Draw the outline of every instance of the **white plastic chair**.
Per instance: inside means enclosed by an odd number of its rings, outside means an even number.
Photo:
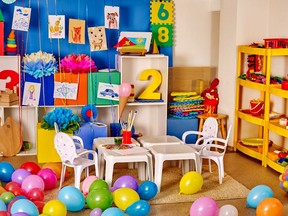
[[[224,157],[227,147],[229,138],[231,131],[232,125],[230,125],[226,139],[219,138],[213,137],[215,138],[209,138],[205,140],[206,144],[203,146],[199,152],[200,164],[200,171],[201,173],[203,159],[214,160],[218,167],[219,180],[219,184],[222,184],[222,181],[224,177]],[[212,172],[211,167],[210,165],[209,168],[210,173]]]
[[[91,150],[85,150],[79,153],[77,152],[75,144],[72,137],[67,134],[62,132],[57,132],[54,138],[54,146],[61,159],[62,163],[62,167],[59,190],[60,189],[61,189],[65,174],[66,168],[67,166],[70,167],[74,168],[75,187],[79,189],[80,188],[80,184],[81,176],[83,170],[86,169],[86,176],[89,176],[89,167],[94,165],[95,169],[95,175],[99,177],[98,159],[97,154],[95,151]],[[89,154],[93,155],[92,159],[89,159],[88,156]],[[79,136],[77,139],[81,139]]]

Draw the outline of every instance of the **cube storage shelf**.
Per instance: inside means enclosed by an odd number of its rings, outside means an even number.
[[[238,150],[248,155],[261,161],[263,166],[268,166],[281,173],[284,171],[284,167],[274,161],[268,157],[268,154],[276,149],[279,150],[284,150],[283,144],[275,145],[269,148],[269,133],[272,132],[280,136],[288,138],[288,130],[279,124],[279,119],[270,119],[270,114],[271,108],[270,99],[271,95],[277,96],[280,99],[288,101],[288,91],[281,89],[280,85],[270,84],[270,80],[272,72],[271,63],[274,56],[283,57],[288,57],[288,48],[279,48],[275,49],[269,48],[255,48],[243,45],[238,47],[238,57],[236,89],[236,94],[234,134],[234,151]],[[245,58],[249,55],[259,55],[263,56],[263,68],[262,73],[266,75],[266,83],[262,84],[238,78],[240,75],[244,74],[245,62]],[[245,111],[242,107],[243,103],[243,92],[244,88],[259,91],[260,97],[265,103],[264,116],[253,116]],[[258,134],[259,138],[263,138],[263,145],[260,149],[245,145],[241,141],[241,124],[243,120],[251,124],[258,126]]]

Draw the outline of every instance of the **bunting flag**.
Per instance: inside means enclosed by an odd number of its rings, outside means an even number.
[[[166,46],[168,47],[173,45],[173,35],[174,13],[174,5],[173,0],[151,0],[150,5],[151,8],[150,13],[150,17],[151,27],[152,37],[158,46]]]

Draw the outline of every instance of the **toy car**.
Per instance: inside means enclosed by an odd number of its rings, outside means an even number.
[[[113,98],[115,97],[119,97],[119,95],[111,89],[105,89],[105,91],[100,92],[101,95],[105,97],[105,96],[109,96]]]

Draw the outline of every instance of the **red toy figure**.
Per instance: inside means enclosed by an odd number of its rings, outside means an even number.
[[[209,88],[205,89],[202,93],[201,95],[204,99],[204,103],[203,101],[204,107],[204,111],[205,113],[209,113],[213,114],[217,113],[217,107],[219,103],[219,97],[217,89],[218,83],[219,85],[219,79],[215,78],[211,83]]]

